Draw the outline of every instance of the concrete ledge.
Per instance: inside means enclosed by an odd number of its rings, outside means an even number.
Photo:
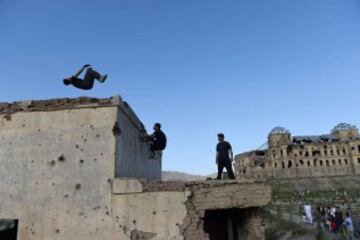
[[[123,178],[116,178],[113,183],[113,194],[125,194],[138,193],[142,193],[143,191],[143,186],[141,182],[137,179]]]

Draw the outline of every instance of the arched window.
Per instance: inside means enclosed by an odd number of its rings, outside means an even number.
[[[348,159],[344,159],[345,165],[349,164],[348,163]]]
[[[335,159],[332,159],[332,165],[336,165],[336,163]]]
[[[277,162],[275,162],[274,166],[276,169],[278,165]]]
[[[341,165],[342,165],[342,163],[341,159],[338,159],[338,164]]]
[[[291,168],[292,166],[292,161],[290,159],[288,162],[288,168]]]
[[[305,157],[309,157],[309,152],[307,150],[305,153]]]
[[[282,168],[285,169],[285,164],[286,163],[282,162]]]
[[[300,165],[303,165],[304,164],[303,160],[299,160]]]
[[[315,166],[317,166],[317,159],[314,159],[313,164]]]
[[[308,167],[312,166],[311,165],[310,161],[307,161],[307,162]]]
[[[329,167],[330,165],[329,160],[326,160],[326,166]]]
[[[320,166],[323,166],[323,162],[324,161],[320,160]]]

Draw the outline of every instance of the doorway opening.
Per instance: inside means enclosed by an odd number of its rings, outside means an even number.
[[[13,240],[17,240],[18,224],[18,220],[10,220],[0,219],[0,239]]]
[[[205,211],[204,224],[204,231],[209,234],[209,240],[244,240],[248,239],[248,234],[245,228],[246,221],[247,211],[246,209],[227,209],[225,210],[209,210]]]

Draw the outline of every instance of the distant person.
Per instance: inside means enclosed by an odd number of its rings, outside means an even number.
[[[154,130],[153,134],[144,137],[143,140],[143,141],[147,141],[151,143],[150,144],[151,158],[154,158],[156,154],[156,151],[161,151],[165,150],[167,143],[167,138],[165,134],[161,129],[161,127],[162,127],[160,123],[155,123],[153,129]]]
[[[353,240],[354,236],[354,230],[352,221],[351,216],[351,215],[348,211],[345,215],[345,219],[343,224],[345,225],[346,235],[346,240]]]
[[[335,217],[336,231],[337,235],[339,233],[339,229],[342,224],[343,224],[344,220],[343,212],[340,209],[340,207],[336,207]]]
[[[98,80],[101,83],[105,82],[106,78],[107,80],[107,75],[102,75],[92,69],[89,64],[86,64],[74,75],[70,77],[63,80],[64,85],[70,85],[70,84],[77,88],[84,90],[88,90],[92,89],[94,84],[94,80]],[[87,70],[85,74],[84,79],[78,78],[87,67]]]
[[[312,211],[311,205],[308,203],[306,203],[304,207],[304,211],[306,215],[307,219],[307,223],[309,224],[313,224],[313,220]]]
[[[232,168],[233,154],[232,147],[229,142],[225,141],[225,137],[224,134],[220,133],[219,135],[218,133],[218,142],[219,142],[216,147],[216,163],[218,166],[218,173],[217,178],[218,180],[222,178],[223,168],[225,167],[227,171],[227,173],[230,179],[235,179],[235,177]]]

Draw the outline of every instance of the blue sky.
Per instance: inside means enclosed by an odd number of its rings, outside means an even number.
[[[154,122],[161,122],[169,139],[169,145],[164,155],[163,170],[175,170],[203,174],[215,172],[214,155],[217,133],[223,131],[237,153],[256,148],[265,142],[268,132],[277,125],[287,127],[295,135],[328,133],[338,122],[348,122],[360,126],[359,104],[360,100],[360,0],[216,0],[195,0],[190,1],[148,0],[129,1],[115,0],[60,1],[38,0],[0,0],[0,101],[84,96],[107,97],[119,94],[130,104],[150,131]],[[97,84],[92,91],[86,92],[62,85],[62,78],[71,74],[84,63],[91,63],[95,69],[110,75],[106,84]]]

